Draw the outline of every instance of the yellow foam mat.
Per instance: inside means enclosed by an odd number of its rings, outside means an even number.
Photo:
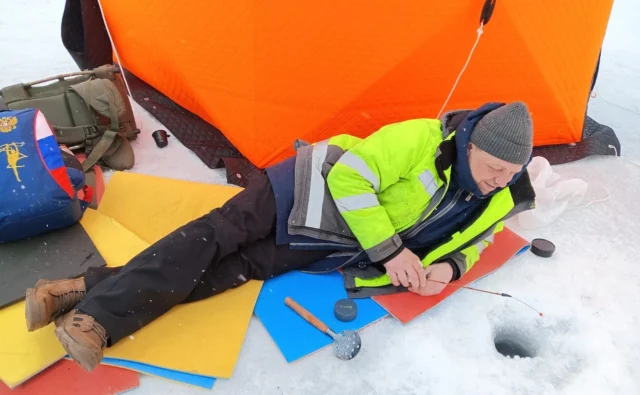
[[[245,285],[199,302],[177,306],[169,312],[134,334],[132,339],[127,337],[105,352],[106,356],[140,362],[175,370],[229,379],[237,360],[262,283],[261,281],[250,281]],[[242,189],[235,187],[191,182],[123,172],[117,172],[112,177],[107,186],[98,211],[114,219],[149,243],[153,243],[180,226],[220,206]]]
[[[153,243],[187,222],[208,213],[211,209],[221,206],[234,195],[241,191],[239,187],[200,183],[124,172],[115,172],[106,186],[104,195],[98,209],[101,213],[115,219],[128,229],[148,242]]]
[[[221,378],[230,378],[235,366],[262,283],[254,280],[240,287],[202,301],[178,306],[152,323],[105,351],[105,356],[135,361],[170,369]],[[222,204],[238,192],[239,188],[182,181],[129,173],[118,172],[112,176],[97,212],[88,210],[82,222],[110,267],[122,265],[137,253],[176,228]],[[24,321],[24,303],[0,311],[0,325],[3,329],[0,346],[0,378],[8,385],[21,382],[65,355],[53,333],[53,325],[31,334],[27,333]],[[113,234],[116,239],[107,239],[106,234]]]
[[[54,333],[54,324],[34,332],[28,332],[26,328],[24,308],[24,301],[0,310],[0,366],[0,378],[8,387],[13,388],[54,363],[63,357],[66,353],[58,341]],[[109,266],[118,266],[124,264],[140,250],[146,247],[147,243],[123,227],[116,221],[95,211],[87,209],[81,223],[91,238]]]

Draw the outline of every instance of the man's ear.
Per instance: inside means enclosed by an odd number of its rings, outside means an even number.
[[[472,151],[476,149],[475,145],[471,143],[468,143],[467,148],[467,154],[470,155]]]

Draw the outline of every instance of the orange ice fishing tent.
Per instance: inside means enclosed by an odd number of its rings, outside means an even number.
[[[425,0],[318,2],[286,0],[276,2],[169,0],[69,0],[62,25],[73,25],[69,3],[82,3],[85,42],[74,45],[82,67],[90,66],[87,57],[99,39],[105,40],[105,33],[94,28],[103,16],[94,14],[100,4],[119,64],[126,69],[134,98],[161,120],[168,107],[179,109],[177,117],[188,115],[184,122],[196,122],[204,128],[221,131],[221,139],[255,166],[264,167],[292,154],[294,140],[316,141],[342,132],[365,136],[386,124],[416,117],[436,117],[442,109],[473,108],[486,102],[522,100],[529,104],[534,119],[536,147],[571,146],[584,140],[587,104],[613,0],[485,0]],[[170,130],[196,153],[209,138],[188,135],[200,133],[194,125]],[[73,55],[72,46],[63,31],[63,39]]]

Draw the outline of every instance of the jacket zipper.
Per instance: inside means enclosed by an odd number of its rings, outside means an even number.
[[[418,220],[410,227],[406,229],[399,233],[399,236],[404,240],[409,234],[413,234],[413,232],[416,228],[420,227],[424,220],[428,218],[431,214],[437,207],[443,199],[445,195],[447,190],[446,184],[435,192],[434,197],[439,195],[439,198],[435,204],[432,200],[427,207],[423,212]]]
[[[332,272],[350,265],[355,261],[359,260],[364,254],[364,252],[363,251],[359,251],[344,262],[343,264],[328,271],[324,271],[323,273],[325,273]],[[304,273],[318,273],[317,271],[313,271],[305,270],[303,267],[299,270]],[[359,264],[359,268],[363,268],[367,265],[363,265]]]
[[[458,189],[455,194],[453,199],[448,205],[444,207],[442,211],[435,215],[434,217],[430,218],[422,223],[405,236],[406,238],[410,238],[414,236],[423,229],[427,226],[443,216],[453,208],[459,199],[463,192],[463,189]]]
[[[321,243],[290,243],[291,246],[309,247],[313,246],[314,247],[327,247],[331,248],[335,247],[337,250],[358,251],[362,250],[362,248],[358,246],[354,246],[350,245],[334,243],[325,243],[319,242]]]
[[[482,232],[477,236],[448,254],[435,258],[434,262],[444,259],[448,258],[453,255],[470,246],[475,244],[487,236],[487,231],[493,232],[493,231],[499,222],[503,221],[513,215],[514,215],[514,211],[517,206],[513,206],[515,207],[505,215],[498,219],[490,226]],[[438,245],[434,246],[431,250],[435,250],[445,244],[447,242],[443,242]]]

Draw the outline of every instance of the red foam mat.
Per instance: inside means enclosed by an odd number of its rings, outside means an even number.
[[[474,266],[457,284],[462,285],[467,285],[495,271],[530,243],[507,228],[495,235],[494,243],[483,251],[481,258]],[[403,324],[407,324],[441,302],[461,288],[448,285],[440,294],[426,297],[409,292],[372,297],[373,299]]]
[[[44,394],[51,395],[88,394],[95,395],[113,395],[123,393],[139,386],[139,373],[132,371],[99,364],[91,373],[86,371],[73,361],[63,359],[12,390],[0,381],[0,395],[40,395]]]

